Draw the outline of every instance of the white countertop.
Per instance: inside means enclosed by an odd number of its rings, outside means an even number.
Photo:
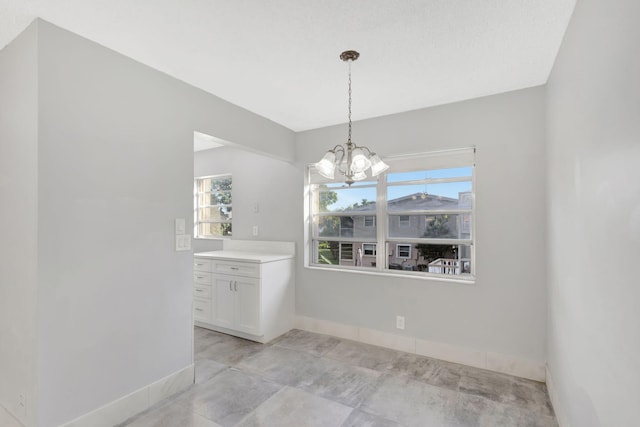
[[[264,253],[243,251],[219,250],[214,251],[194,253],[194,257],[206,258],[218,260],[237,261],[241,261],[257,263],[264,263],[294,258],[293,254]]]

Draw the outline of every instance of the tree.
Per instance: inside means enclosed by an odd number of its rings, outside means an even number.
[[[455,256],[456,246],[449,245],[425,244],[416,244],[415,247],[419,254],[424,259],[426,264],[440,258],[450,258]],[[423,237],[439,238],[450,237],[449,219],[449,215],[445,214],[443,215],[437,215],[429,221],[423,234]]]
[[[340,225],[339,218],[331,216],[324,216],[319,218],[318,226],[319,230],[319,235],[323,234],[326,236],[335,236],[339,235],[339,231]],[[339,255],[339,242],[328,241],[319,242],[319,251],[324,252],[329,251],[330,256],[325,256],[323,260],[319,258],[319,263],[337,263]],[[319,191],[319,212],[328,212],[328,207],[338,201],[338,194],[334,191]],[[328,187],[324,184],[319,187],[325,189]]]
[[[442,237],[448,237],[450,233],[449,224],[449,217],[448,213],[443,215],[436,215],[433,219],[428,222],[426,229],[422,237],[431,237],[435,238]]]

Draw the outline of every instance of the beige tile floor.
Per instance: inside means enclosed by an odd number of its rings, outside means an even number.
[[[545,385],[537,382],[319,334],[294,330],[266,345],[260,344],[195,327],[196,384],[187,390],[164,401],[124,423],[126,427],[146,427],[155,426],[174,427],[289,426],[293,427],[314,426],[328,427],[375,426],[385,427],[412,426],[491,426],[543,427],[557,426]]]

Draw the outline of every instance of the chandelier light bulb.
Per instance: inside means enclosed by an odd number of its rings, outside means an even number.
[[[351,171],[357,174],[358,173],[363,172],[371,166],[371,162],[365,154],[363,150],[359,148],[357,148],[352,151],[352,159],[350,167]]]
[[[334,180],[335,168],[336,168],[335,163],[336,157],[334,151],[328,151],[324,156],[315,166],[319,174],[326,178]]]
[[[370,157],[371,166],[371,170],[372,176],[376,176],[383,172],[389,168],[389,166],[381,160],[381,159],[376,153],[372,153]]]

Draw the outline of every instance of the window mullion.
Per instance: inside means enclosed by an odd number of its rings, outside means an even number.
[[[377,232],[376,261],[376,269],[383,272],[386,267],[386,258],[387,254],[386,245],[386,237],[388,234],[387,203],[386,173],[383,173],[378,176],[376,198],[376,228]]]

